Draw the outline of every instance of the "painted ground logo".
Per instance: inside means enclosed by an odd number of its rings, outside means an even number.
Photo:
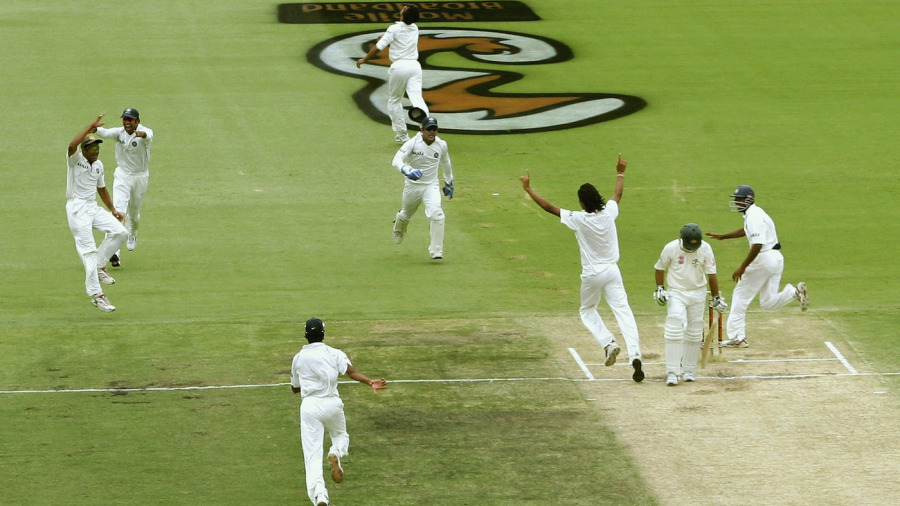
[[[634,96],[598,93],[566,93],[512,94],[493,91],[498,87],[525,78],[523,74],[506,70],[435,66],[428,63],[429,57],[442,52],[453,52],[468,60],[499,67],[558,63],[572,59],[572,51],[562,42],[528,34],[491,30],[450,28],[420,29],[419,50],[423,73],[423,95],[432,114],[440,118],[442,132],[473,134],[505,134],[567,129],[610,120],[639,111],[646,106],[646,101]],[[390,65],[386,50],[361,69],[356,68],[356,60],[365,54],[382,33],[384,29],[343,35],[320,43],[308,52],[307,57],[311,63],[330,72],[363,79],[367,84],[353,95],[353,99],[370,118],[381,123],[391,124],[386,110],[387,94],[387,69]]]

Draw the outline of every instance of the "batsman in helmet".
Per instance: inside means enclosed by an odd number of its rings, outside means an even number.
[[[653,295],[654,300],[660,305],[668,306],[664,330],[667,385],[672,386],[677,385],[681,377],[686,383],[696,380],[696,370],[702,341],[707,304],[707,281],[712,296],[708,306],[722,314],[728,306],[719,294],[715,259],[711,246],[703,240],[700,227],[694,223],[688,223],[681,228],[679,239],[667,243],[655,265],[655,276],[657,288]]]

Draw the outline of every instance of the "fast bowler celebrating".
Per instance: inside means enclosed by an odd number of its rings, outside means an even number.
[[[731,196],[730,206],[733,211],[743,213],[744,224],[742,228],[726,234],[706,233],[706,235],[719,240],[747,237],[751,249],[746,258],[733,274],[732,279],[737,282],[732,297],[732,308],[727,319],[726,328],[728,339],[722,342],[720,346],[744,348],[749,347],[745,329],[746,311],[754,297],[759,293],[760,307],[765,310],[777,309],[796,299],[800,301],[802,311],[807,311],[809,304],[806,283],[801,282],[795,287],[788,283],[779,293],[779,288],[784,266],[784,261],[774,222],[764,210],[755,204],[755,195],[751,186],[741,185],[736,188]]]
[[[580,292],[581,304],[579,311],[582,322],[605,351],[605,366],[613,366],[620,349],[613,335],[606,326],[596,308],[604,296],[616,319],[625,341],[630,362],[634,370],[632,377],[635,382],[641,382],[644,378],[638,328],[627,297],[618,263],[619,250],[615,220],[619,214],[619,202],[623,194],[625,173],[628,162],[619,155],[616,165],[616,183],[613,196],[606,201],[591,183],[583,183],[577,193],[582,211],[561,209],[538,195],[530,186],[530,172],[520,178],[524,189],[535,203],[549,213],[560,218],[560,223],[574,231],[579,248],[582,267]]]

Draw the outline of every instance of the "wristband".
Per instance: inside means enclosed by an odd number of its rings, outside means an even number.
[[[620,177],[624,178],[625,177],[624,173],[620,173],[616,175],[618,176],[616,177]]]

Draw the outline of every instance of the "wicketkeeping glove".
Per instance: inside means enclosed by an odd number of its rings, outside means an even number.
[[[666,305],[667,300],[668,296],[667,292],[662,285],[659,285],[653,295],[654,299],[658,305],[662,306]]]
[[[408,171],[404,170],[403,173],[407,178],[414,181],[420,179],[422,175],[422,171],[417,169],[416,170]]]
[[[451,199],[453,198],[454,190],[454,186],[452,181],[450,182],[445,184],[444,188],[443,186],[443,191],[444,195]]]
[[[723,314],[728,306],[723,297],[716,295],[710,300],[709,307],[716,310],[718,313]]]

